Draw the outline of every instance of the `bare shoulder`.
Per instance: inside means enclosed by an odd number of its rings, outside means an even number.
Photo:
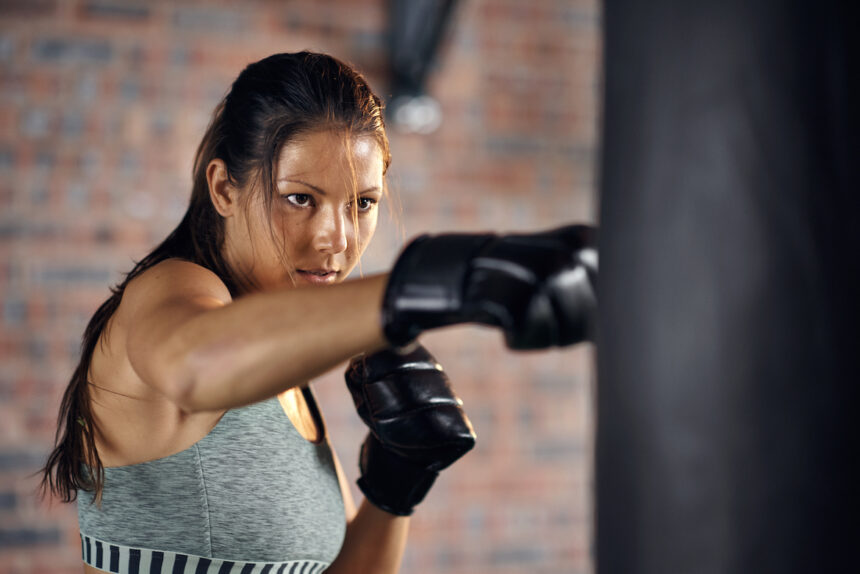
[[[110,466],[133,464],[162,457],[183,450],[207,434],[221,416],[221,411],[212,411],[188,416],[167,397],[165,379],[158,367],[165,364],[164,358],[170,334],[175,332],[186,321],[200,313],[227,305],[231,300],[230,292],[216,274],[199,265],[178,259],[169,259],[154,265],[129,282],[124,290],[120,304],[101,336],[101,344],[94,349],[90,367],[94,415],[100,420],[97,448],[104,464]]]
[[[222,280],[213,272],[200,265],[182,259],[168,259],[157,264],[142,273],[127,285],[123,298],[123,304],[129,312],[155,304],[185,299],[207,300],[210,305],[216,306],[229,303],[232,299],[228,289]]]

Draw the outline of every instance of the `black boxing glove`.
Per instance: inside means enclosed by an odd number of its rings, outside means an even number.
[[[461,323],[476,323],[500,327],[504,333],[507,345],[514,349],[533,349],[567,345],[593,339],[597,304],[596,289],[598,262],[596,247],[597,229],[583,225],[573,225],[541,233],[500,235],[490,234],[451,234],[419,236],[406,247],[392,269],[383,302],[383,327],[386,338],[394,346],[406,345],[426,329]]]
[[[394,350],[387,350],[352,360],[345,374],[346,383],[352,395],[358,413],[370,430],[362,446],[359,463],[361,474],[357,484],[367,499],[376,506],[390,513],[403,516],[409,515],[430,489],[439,472],[468,452],[475,445],[475,433],[442,368],[427,350],[418,344],[410,353],[402,354]]]

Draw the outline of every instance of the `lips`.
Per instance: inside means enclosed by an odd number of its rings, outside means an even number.
[[[335,270],[327,269],[297,269],[296,272],[297,277],[311,284],[326,284],[335,282],[338,276],[339,272]]]

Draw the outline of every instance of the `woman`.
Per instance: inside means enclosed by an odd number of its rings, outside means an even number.
[[[587,229],[572,227],[533,236],[456,235],[419,238],[402,254],[391,274],[345,281],[373,235],[390,157],[380,101],[357,72],[332,57],[307,52],[272,56],[246,67],[219,106],[196,154],[191,205],[177,229],[134,268],[93,317],[85,333],[82,358],[62,401],[57,445],[44,470],[43,486],[69,502],[77,496],[85,570],[128,572],[396,572],[402,557],[410,513],[432,484],[435,475],[473,446],[474,435],[439,366],[413,339],[426,328],[475,321],[502,327],[511,347],[534,348],[581,341],[593,310]],[[308,380],[360,354],[346,374],[359,413],[371,429],[362,447],[359,485],[366,498],[356,511],[307,385]]]

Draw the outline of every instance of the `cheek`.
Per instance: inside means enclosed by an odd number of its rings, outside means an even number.
[[[274,228],[275,234],[280,242],[279,248],[284,249],[290,252],[301,249],[303,244],[308,242],[307,222],[298,217],[283,214],[275,219],[275,224]]]
[[[373,216],[364,218],[359,221],[358,234],[358,240],[360,248],[362,251],[372,239],[376,229],[377,223],[377,217],[375,213]]]
[[[282,233],[282,218],[276,206],[271,212],[267,210],[261,200],[252,206],[253,211],[252,216],[249,220],[249,235],[254,251],[258,253],[268,254],[277,243],[280,242]]]

